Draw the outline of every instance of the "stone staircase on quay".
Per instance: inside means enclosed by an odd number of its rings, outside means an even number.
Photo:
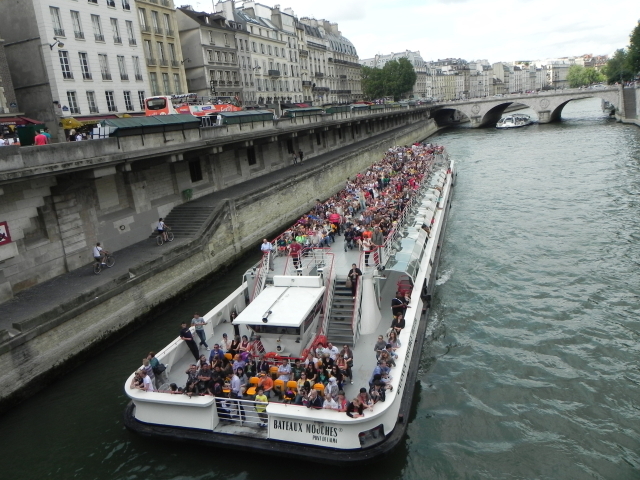
[[[165,217],[164,221],[170,228],[176,238],[194,238],[207,222],[212,214],[214,207],[208,206],[196,206],[187,202],[173,208],[169,214]],[[157,235],[153,232],[152,236]]]

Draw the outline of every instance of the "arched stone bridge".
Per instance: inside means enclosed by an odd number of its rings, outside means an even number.
[[[600,98],[611,103],[616,111],[620,110],[620,99],[621,95],[619,86],[600,88],[601,89],[577,89],[542,92],[534,94],[514,94],[501,97],[494,97],[483,99],[475,99],[460,101],[453,101],[434,105],[431,115],[439,125],[451,122],[455,111],[462,113],[469,119],[472,128],[477,128],[496,125],[507,107],[513,104],[522,104],[534,110],[538,116],[539,123],[547,123],[558,121],[561,117],[561,113],[565,105],[573,100],[589,98]]]

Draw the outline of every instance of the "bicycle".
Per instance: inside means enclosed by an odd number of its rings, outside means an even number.
[[[101,272],[105,266],[109,268],[113,267],[115,263],[115,259],[112,254],[108,253],[105,256],[104,261],[105,259],[104,265],[103,263],[99,261],[95,261],[94,264],[93,270],[96,275],[101,273]]]
[[[162,232],[156,231],[157,232],[156,241],[158,246],[162,246],[165,242]],[[170,227],[166,226],[167,230],[163,233],[166,233],[167,239],[168,242],[172,242],[174,239],[174,234],[170,231]]]

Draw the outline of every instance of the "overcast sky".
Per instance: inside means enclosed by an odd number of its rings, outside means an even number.
[[[627,46],[630,34],[640,18],[640,0],[383,0],[261,0],[262,4],[270,6],[279,5],[282,9],[290,7],[299,18],[306,16],[337,22],[343,35],[353,42],[360,58],[369,58],[378,53],[400,52],[406,50],[419,50],[425,60],[453,57],[471,60],[486,59],[493,63],[499,61],[530,60],[586,54],[611,54],[618,48]],[[198,10],[212,11],[212,0],[191,0],[191,5]]]

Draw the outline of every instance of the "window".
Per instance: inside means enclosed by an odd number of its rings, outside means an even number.
[[[169,75],[166,73],[162,73],[162,76],[164,91],[165,94],[168,95],[172,94],[171,88],[169,80]]]
[[[141,72],[140,65],[139,57],[137,56],[132,56],[132,60],[133,64],[135,77],[136,81],[143,81],[143,77]]]
[[[63,28],[59,8],[55,7],[50,7],[50,12],[54,29],[54,35],[57,36],[64,37],[65,33]]]
[[[59,57],[62,71],[64,79],[73,79],[73,75],[71,71],[70,66],[69,60],[68,51],[59,50]]]
[[[96,41],[104,42],[104,37],[101,26],[100,17],[99,15],[91,15],[92,24],[94,33],[94,36]]]
[[[223,61],[222,60],[221,53],[220,51],[216,51],[216,60],[219,62]]]
[[[145,96],[145,92],[143,91],[138,91],[138,98],[140,105],[140,109],[143,110],[145,109],[145,102],[144,104]]]
[[[159,59],[161,65],[166,66],[167,64],[164,48],[164,44],[161,42],[157,42],[158,59]]]
[[[179,67],[179,63],[177,60],[175,45],[173,43],[169,43],[168,45],[169,53],[170,60],[173,67]]]
[[[164,33],[160,25],[158,13],[157,11],[153,10],[152,12],[151,10],[152,21],[154,29],[155,34],[160,34]]]
[[[254,53],[258,53],[257,52],[256,42],[252,42],[252,50]]]
[[[147,63],[150,64],[148,61],[153,60],[153,65],[155,65],[155,61],[153,56],[153,52],[151,42],[150,40],[144,40],[144,46],[145,54],[147,59]]]
[[[88,56],[86,52],[79,52],[79,61],[82,73],[83,79],[87,80],[91,80],[92,79],[92,75],[91,74],[88,60]]]
[[[285,57],[285,52],[284,48],[281,48],[281,55],[284,59]]]
[[[214,32],[213,31],[209,31],[209,42],[211,45],[215,45],[214,34]]]
[[[178,73],[174,73],[173,75],[174,85],[174,89],[176,94],[181,94],[183,93],[181,87],[180,76]]]
[[[124,91],[123,94],[124,94],[125,108],[128,111],[133,111],[134,109],[131,96],[131,92],[129,91]]]
[[[250,146],[247,150],[247,154],[248,164],[251,165],[255,165],[257,162],[255,152],[255,148]]]
[[[144,32],[150,32],[150,28],[148,25],[146,14],[146,10],[144,8],[140,8],[138,9],[139,17],[139,21],[141,29]]]
[[[239,40],[239,43],[238,40],[236,40],[239,45],[240,50],[244,51],[244,45],[242,41],[243,40]]]
[[[117,59],[120,75],[121,80],[125,80],[125,81],[129,79],[127,72],[125,58],[124,56],[117,55]]]
[[[225,46],[229,46],[228,34],[225,33],[224,36],[224,40]]]
[[[111,24],[114,42],[116,44],[121,44],[122,42],[119,29],[118,19],[114,18],[110,18],[110,22]]]
[[[228,61],[228,55],[226,52],[222,55],[224,55],[224,62],[227,63]]]
[[[127,20],[125,23],[129,41],[129,46],[133,46],[137,45],[136,37],[134,33],[133,25],[132,21]]]
[[[245,42],[245,49],[248,53],[249,49],[249,45],[248,40],[243,41]]]
[[[98,54],[101,72],[103,80],[110,80],[112,79],[108,63],[107,55],[105,54]]]
[[[275,48],[275,55],[279,57],[279,52],[278,48]]]
[[[154,71],[149,73],[150,82],[152,90],[152,95],[155,96],[159,95],[160,93],[158,86],[158,82],[157,75]]]
[[[72,24],[74,29],[74,35],[76,39],[84,39],[84,31],[83,33],[79,12],[77,11],[71,11]]]
[[[197,182],[202,180],[203,178],[200,160],[199,159],[197,160],[189,161],[189,166],[191,181],[193,182]]]
[[[69,105],[69,110],[71,114],[80,114],[80,110],[78,106],[76,95],[76,91],[68,91],[67,93],[67,97]]]
[[[271,45],[268,45],[268,51],[269,55],[272,55],[272,49]]]
[[[109,112],[113,112],[117,111],[117,107],[115,103],[114,91],[105,91],[105,95],[106,97],[108,110]]]
[[[261,43],[260,45],[260,49],[262,54],[265,54],[265,49],[264,44]]]
[[[213,54],[213,50],[207,50],[207,57],[209,62],[213,62],[214,60]]]
[[[168,14],[163,14],[164,26],[167,35],[172,36],[175,34],[171,28],[171,25],[170,18]]]
[[[122,0],[122,4],[123,10],[127,10],[127,11],[131,10],[131,6],[130,5],[129,0]]]
[[[96,101],[95,94],[93,91],[87,91],[86,94],[87,98],[87,102],[89,106],[89,112],[92,113],[99,113],[99,112]]]

